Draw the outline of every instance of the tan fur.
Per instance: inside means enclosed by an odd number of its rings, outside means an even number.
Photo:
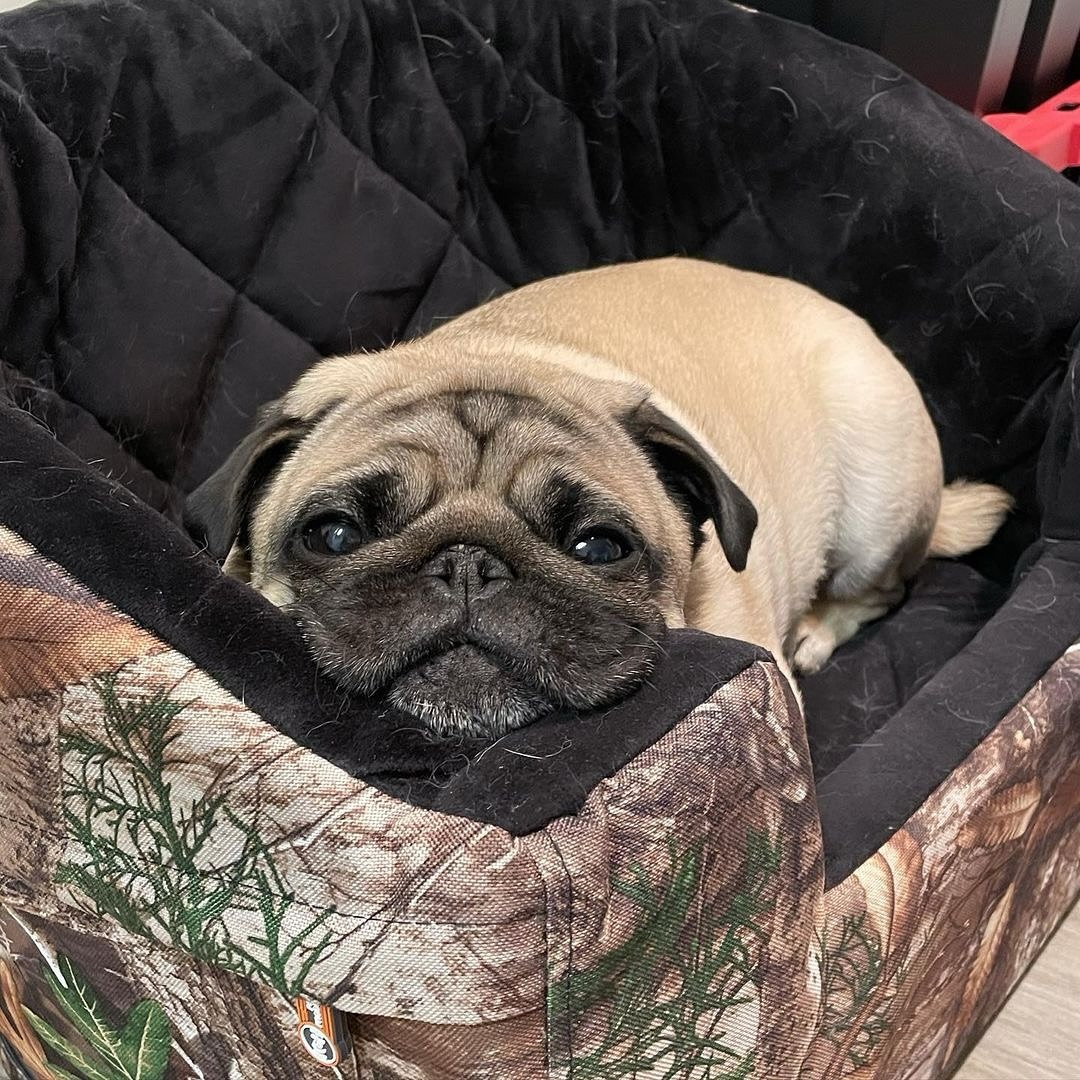
[[[957,557],[984,546],[992,537],[1012,505],[1012,498],[1000,488],[985,484],[957,481],[945,487],[937,521],[930,540],[929,555],[933,557]]]
[[[927,554],[959,555],[988,541],[1009,507],[1008,496],[989,485],[944,486],[938,439],[914,381],[862,319],[811,290],[793,282],[688,259],[667,259],[616,266],[545,280],[504,295],[419,339],[372,356],[333,358],[312,369],[284,399],[288,414],[311,417],[340,402],[363,405],[348,422],[328,423],[318,449],[287,463],[256,516],[253,534],[256,585],[271,593],[283,583],[259,579],[259,550],[299,492],[362,459],[372,418],[406,392],[415,399],[457,386],[487,386],[529,394],[593,418],[612,417],[647,396],[692,431],[755,505],[760,517],[746,569],[738,574],[728,565],[713,532],[692,563],[675,558],[665,614],[669,621],[760,644],[774,653],[786,671],[817,668],[866,621],[885,613]],[[643,521],[646,534],[677,551],[678,516],[655,483],[636,473],[620,475],[620,445],[611,432],[599,430],[598,446],[576,459],[575,469],[600,472]]]
[[[284,606],[291,599],[287,585],[274,572],[275,529],[315,487],[331,488],[347,476],[368,471],[389,452],[395,468],[407,475],[409,489],[429,488],[438,491],[438,505],[429,514],[455,515],[482,530],[499,527],[511,486],[527,487],[532,470],[542,475],[555,457],[576,476],[590,477],[629,508],[649,543],[669,556],[670,580],[660,601],[668,626],[683,626],[682,600],[692,573],[684,518],[666,496],[659,479],[645,463],[627,456],[632,442],[613,420],[649,396],[649,389],[611,369],[609,380],[574,373],[555,347],[539,359],[518,343],[477,337],[466,344],[433,336],[369,356],[330,359],[311,370],[283,400],[286,413],[302,418],[314,416],[341,402],[281,470],[258,507],[251,526],[252,564],[246,576],[269,599]],[[384,433],[381,417],[403,403],[435,401],[448,390],[479,388],[520,393],[576,420],[592,436],[588,443],[555,433],[541,421],[515,424],[486,455],[478,475],[474,444],[436,406],[413,409],[405,432],[398,426]],[[228,559],[240,568],[244,561],[234,549]]]

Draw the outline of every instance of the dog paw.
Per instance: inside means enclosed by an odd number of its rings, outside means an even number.
[[[838,645],[834,632],[828,625],[809,615],[802,620],[796,633],[796,642],[792,660],[793,667],[798,674],[809,675],[821,671]]]

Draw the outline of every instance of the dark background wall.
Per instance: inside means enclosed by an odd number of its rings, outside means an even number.
[[[750,7],[813,25],[834,37],[876,51],[951,100],[979,114],[1003,111],[1026,111],[1080,78],[1080,0],[745,0]]]

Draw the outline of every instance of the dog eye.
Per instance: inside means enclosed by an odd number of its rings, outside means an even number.
[[[319,519],[308,524],[303,531],[303,543],[308,550],[316,554],[327,556],[340,556],[351,552],[362,545],[363,541],[362,533],[356,523],[347,518],[339,517]]]
[[[627,556],[632,548],[631,542],[617,531],[610,529],[594,529],[580,535],[571,543],[570,552],[574,557],[591,566],[607,565],[619,561]]]

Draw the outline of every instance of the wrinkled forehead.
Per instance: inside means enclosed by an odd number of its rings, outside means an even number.
[[[372,467],[390,470],[419,465],[448,484],[458,481],[476,484],[500,478],[535,458],[574,460],[583,455],[594,460],[603,456],[603,447],[619,436],[613,423],[558,399],[548,401],[515,391],[475,389],[445,390],[435,394],[398,393],[375,402],[344,402],[311,433],[296,456],[296,464],[328,475],[338,463],[364,461]]]
[[[331,412],[313,430],[282,469],[270,500],[278,513],[294,515],[320,505],[363,500],[369,487],[412,508],[414,513],[456,495],[480,496],[518,512],[550,503],[586,502],[598,512],[606,509],[621,517],[635,512],[637,492],[648,491],[652,478],[629,436],[613,418],[591,413],[554,395],[544,399],[518,391],[460,388],[432,393],[402,392],[382,395],[378,401],[347,402]]]
[[[501,439],[514,438],[526,442],[539,435],[549,439],[556,437],[558,444],[577,439],[589,440],[596,431],[598,418],[584,415],[580,409],[561,399],[544,400],[529,394],[504,389],[463,388],[445,390],[437,394],[411,395],[396,401],[386,401],[375,419],[387,435],[421,440],[433,438],[444,443],[449,439],[482,451]]]
[[[418,402],[455,394],[472,396],[489,391],[489,402],[501,397],[505,407],[515,400],[546,405],[551,411],[576,410],[612,417],[627,413],[649,396],[648,388],[598,359],[589,361],[587,372],[581,364],[568,365],[553,358],[520,353],[520,345],[504,349],[499,341],[478,342],[467,339],[449,344],[420,339],[376,354],[362,354],[330,358],[314,366],[284,397],[285,414],[306,420],[323,414],[331,407],[340,405],[346,410],[372,410],[393,403]]]

